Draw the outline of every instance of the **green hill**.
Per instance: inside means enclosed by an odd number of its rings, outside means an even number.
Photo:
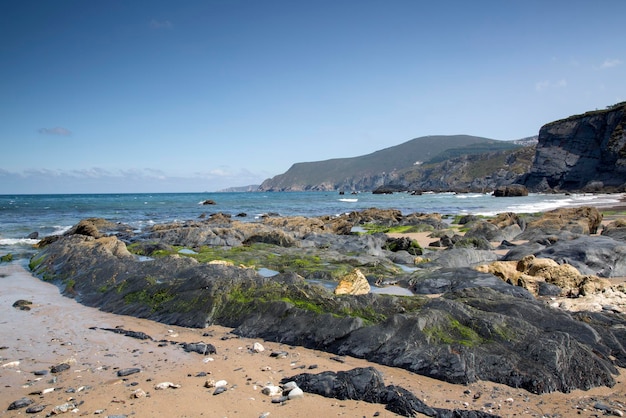
[[[335,190],[372,190],[380,185],[393,180],[394,173],[402,172],[417,165],[441,162],[458,156],[479,154],[518,148],[520,146],[510,141],[503,141],[466,135],[456,135],[454,136],[429,136],[416,138],[401,144],[358,157],[333,159],[315,162],[296,163],[287,172],[264,181],[258,190],[265,191]]]

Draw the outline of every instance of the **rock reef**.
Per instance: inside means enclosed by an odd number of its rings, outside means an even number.
[[[405,216],[397,211],[372,209],[336,217],[296,218],[270,217],[254,223],[238,222],[220,214],[201,221],[156,225],[139,232],[99,220],[86,220],[63,236],[52,239],[31,260],[31,269],[41,278],[57,283],[64,293],[89,306],[116,313],[152,319],[170,324],[201,328],[211,324],[233,327],[236,334],[363,358],[381,364],[398,367],[449,382],[463,384],[486,380],[541,393],[614,385],[618,367],[626,367],[626,321],[620,304],[590,312],[570,312],[540,295],[540,284],[521,286],[519,276],[506,269],[477,271],[475,267],[499,261],[550,259],[552,267],[576,268],[577,274],[607,278],[626,276],[623,236],[619,233],[621,221],[607,229],[607,235],[596,235],[602,215],[595,208],[581,208],[573,211],[523,217],[508,213],[488,220],[474,219],[463,226],[468,232],[454,242],[454,228],[438,214],[410,214]],[[409,291],[412,297],[377,293],[336,295],[331,290],[357,267],[370,284],[392,283]],[[417,246],[390,247],[388,232],[399,226],[406,230],[429,231],[433,237],[449,238],[446,247],[424,248],[421,257],[406,250]],[[554,275],[535,280],[557,288],[559,296],[581,297],[610,290],[620,297],[626,289],[597,280],[598,286],[577,287],[574,293]],[[352,233],[357,226],[372,233]],[[261,274],[262,269],[274,270],[272,275]]]

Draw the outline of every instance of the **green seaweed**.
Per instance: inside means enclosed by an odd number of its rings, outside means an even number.
[[[424,334],[430,339],[441,344],[454,345],[460,345],[468,347],[474,347],[484,342],[484,340],[476,331],[453,318],[449,317],[448,323],[431,326],[423,329]]]

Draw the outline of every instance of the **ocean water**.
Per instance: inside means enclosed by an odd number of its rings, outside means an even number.
[[[33,232],[38,232],[39,238],[62,233],[82,219],[90,217],[99,217],[115,222],[126,223],[138,229],[158,223],[196,219],[203,214],[222,212],[233,215],[247,214],[237,219],[253,222],[264,214],[272,213],[284,216],[311,216],[335,215],[373,207],[398,209],[405,215],[410,213],[473,214],[491,215],[504,212],[528,213],[544,211],[560,207],[586,205],[609,205],[618,203],[624,195],[618,194],[532,194],[522,197],[497,198],[487,194],[459,194],[449,193],[413,195],[402,193],[383,195],[368,193],[340,195],[336,192],[246,192],[242,193],[174,193],[152,194],[83,194],[51,195],[0,195],[0,256],[10,253],[26,251],[39,240],[26,238]],[[205,200],[213,200],[215,205],[202,205]]]

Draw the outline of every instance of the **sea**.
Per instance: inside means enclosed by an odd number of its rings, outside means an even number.
[[[406,193],[383,194],[363,193],[342,195],[336,192],[216,192],[212,193],[150,193],[128,194],[74,194],[0,195],[0,257],[9,254],[24,258],[35,252],[31,247],[44,237],[63,233],[82,219],[96,217],[127,224],[138,230],[154,224],[177,221],[183,222],[219,212],[231,215],[239,220],[253,222],[268,214],[283,216],[300,216],[311,217],[327,215],[333,216],[369,208],[391,208],[399,210],[405,215],[412,213],[440,213],[444,215],[463,214],[492,215],[504,212],[527,213],[541,212],[561,207],[589,205],[600,206],[610,206],[619,203],[624,194],[532,194],[522,197],[495,197],[490,194],[470,193],[425,193],[417,196]]]

